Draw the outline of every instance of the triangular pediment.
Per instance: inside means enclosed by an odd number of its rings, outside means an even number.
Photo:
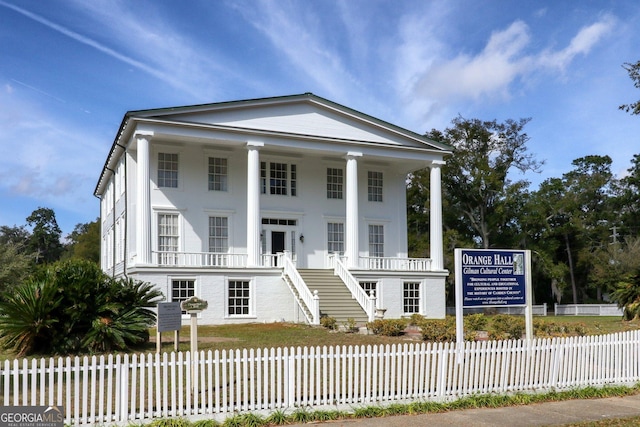
[[[192,123],[206,125],[216,125],[236,128],[322,138],[377,144],[441,151],[449,151],[449,147],[430,140],[420,135],[311,94],[251,100],[154,110],[131,112],[132,116],[149,118],[176,123]]]

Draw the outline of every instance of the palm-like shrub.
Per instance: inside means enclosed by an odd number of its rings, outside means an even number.
[[[624,309],[623,316],[625,320],[631,320],[636,318],[640,318],[640,270],[633,274],[629,274],[623,281],[619,282],[616,288],[611,295],[612,300],[616,302],[618,306]]]
[[[153,308],[163,295],[149,284],[126,279],[113,279],[104,274],[96,264],[90,261],[74,259],[58,263],[38,272],[33,279],[20,285],[0,305],[0,344],[22,356],[35,353],[46,354],[67,354],[87,352],[93,353],[127,349],[148,341],[148,330],[155,322],[156,317]]]
[[[56,329],[59,321],[54,314],[57,310],[62,300],[56,288],[51,283],[44,281],[26,281],[20,286],[16,287],[14,291],[4,299],[0,301],[0,343],[3,347],[13,349],[20,356],[48,350],[49,341],[56,333]]]

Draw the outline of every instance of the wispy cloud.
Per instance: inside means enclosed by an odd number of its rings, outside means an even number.
[[[586,54],[610,32],[615,22],[614,17],[606,15],[597,22],[580,29],[567,46],[561,49],[545,49],[538,52],[528,52],[533,37],[527,24],[520,20],[514,22],[505,29],[493,32],[482,50],[476,54],[460,54],[452,58],[447,58],[447,45],[442,41],[430,44],[431,50],[420,47],[412,46],[416,39],[412,34],[415,30],[416,22],[408,21],[403,30],[410,33],[403,47],[405,56],[411,54],[411,58],[402,60],[408,66],[398,72],[405,75],[404,80],[411,82],[409,88],[404,90],[412,100],[412,105],[420,105],[427,114],[435,114],[440,105],[452,105],[465,100],[475,101],[510,98],[512,85],[518,79],[525,80],[541,73],[554,72],[560,77],[577,56]],[[407,72],[414,74],[406,77]]]

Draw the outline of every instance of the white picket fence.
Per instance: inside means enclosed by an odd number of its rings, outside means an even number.
[[[640,381],[640,330],[597,336],[526,340],[467,342],[459,350],[454,343],[410,343],[394,345],[285,348],[198,352],[192,360],[190,353],[145,354],[5,361],[0,371],[0,405],[55,405],[65,409],[65,424],[76,425],[138,422],[159,417],[217,418],[248,411],[264,413],[276,410],[292,410],[297,407],[312,408],[330,408],[412,401],[453,399],[472,394],[553,390],[610,384],[633,384]]]

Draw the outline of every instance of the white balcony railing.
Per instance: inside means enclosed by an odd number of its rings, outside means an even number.
[[[247,266],[248,254],[242,254],[217,253],[205,252],[168,252],[154,251],[152,260],[154,264],[161,266],[190,267],[208,267],[231,268],[241,268]]]
[[[359,257],[358,267],[363,270],[374,270],[397,271],[431,271],[431,259],[427,258],[410,258],[388,257]]]

